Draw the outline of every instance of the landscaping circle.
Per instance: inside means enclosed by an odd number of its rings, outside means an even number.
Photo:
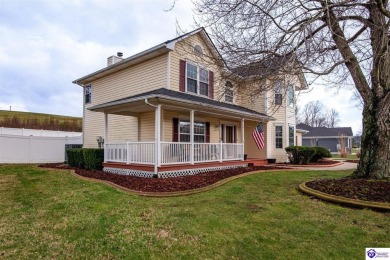
[[[328,201],[341,204],[358,207],[371,208],[381,210],[390,210],[390,180],[376,180],[356,179],[348,177],[347,178],[335,179],[325,179],[310,181],[300,185],[299,188],[302,192],[319,198]]]

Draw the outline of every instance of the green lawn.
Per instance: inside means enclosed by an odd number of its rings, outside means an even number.
[[[82,180],[74,177],[66,170],[59,171],[43,169],[30,166],[18,165],[14,166],[0,166],[0,258],[5,259],[15,258],[30,259],[42,258],[59,259],[171,259],[175,258],[192,259],[358,259],[364,259],[365,247],[388,247],[390,243],[390,214],[364,210],[351,209],[311,199],[299,193],[296,188],[302,181],[325,177],[341,177],[352,173],[347,171],[343,172],[318,171],[308,172],[269,172],[245,177],[208,192],[184,197],[168,198],[146,198],[128,194],[105,185]]]

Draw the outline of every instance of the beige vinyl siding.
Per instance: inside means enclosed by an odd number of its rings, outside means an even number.
[[[154,141],[155,139],[155,112],[153,111],[149,112],[140,114],[140,141]]]
[[[108,115],[108,142],[119,141],[137,141],[138,136],[137,129],[138,129],[137,122],[137,118],[128,116]],[[84,118],[85,119],[83,132],[84,134],[84,147],[91,148],[96,148],[98,145],[96,139],[97,136],[104,136],[104,114],[100,113],[92,112],[86,109]]]
[[[84,147],[97,147],[96,136],[104,136],[104,117],[103,113],[97,112],[91,112],[86,108],[96,105],[145,92],[166,86],[167,70],[167,59],[168,55],[164,54],[156,58],[141,63],[109,75],[91,82],[92,90],[92,98],[91,103],[84,105],[84,127],[83,131],[84,139]],[[137,118],[129,116],[109,115],[109,122],[108,141],[118,141],[125,140],[138,141],[138,127]],[[152,129],[154,132],[154,124]],[[151,133],[147,132],[148,136]]]
[[[265,145],[264,149],[260,150],[258,149],[256,144],[252,136],[253,131],[257,125],[257,123],[256,122],[248,121],[250,122],[245,122],[245,134],[244,139],[245,137],[245,142],[244,146],[245,154],[247,154],[248,158],[255,159],[267,159],[266,152],[267,147],[265,143]],[[264,133],[265,137],[264,135],[265,140],[267,140],[267,126],[266,124],[262,124]]]
[[[274,105],[275,93],[273,88],[267,92],[267,98],[268,114],[277,119],[274,121],[268,122],[268,126],[267,135],[268,133],[267,144],[268,149],[267,156],[269,158],[276,158],[278,162],[287,162],[287,156],[285,150],[285,148],[289,146],[289,126],[293,126],[295,128],[296,123],[295,116],[295,103],[293,107],[289,107],[287,103],[287,96],[286,92],[287,82],[289,81],[293,83],[294,87],[298,86],[299,82],[297,78],[290,76],[285,79],[286,84],[284,85],[282,105],[278,106]],[[283,148],[275,148],[275,125],[283,125]],[[271,81],[271,86],[273,86],[273,82]]]
[[[176,43],[175,50],[170,53],[170,86],[172,90],[179,91],[180,69],[180,60],[187,60],[198,64],[214,72],[214,100],[220,100],[221,92],[220,88],[221,82],[220,78],[221,76],[218,67],[213,59],[210,59],[211,56],[211,52],[206,43],[199,34],[195,34],[181,41]],[[201,46],[202,50],[205,55],[200,56],[194,55],[193,48],[197,45]]]
[[[241,122],[237,121],[225,121],[219,118],[206,115],[195,111],[195,121],[208,122],[210,123],[210,143],[216,143],[220,142],[220,125],[223,124],[235,125],[237,130],[237,142],[241,142]],[[171,143],[173,135],[173,118],[176,118],[189,120],[190,116],[190,112],[188,111],[178,112],[174,111],[164,110],[164,118],[163,122],[164,128],[163,133],[164,131],[163,140]]]
[[[296,141],[295,145],[298,146],[302,146],[302,133],[296,132],[295,133],[295,141],[296,139],[295,143]]]
[[[259,81],[255,81],[253,82],[247,82],[243,83],[238,86],[235,102],[236,104],[261,113],[265,113],[266,112],[264,106],[264,92],[259,91],[260,86],[264,84]]]

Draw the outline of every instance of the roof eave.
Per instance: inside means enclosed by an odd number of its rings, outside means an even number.
[[[168,42],[166,43],[160,44],[142,52],[138,53],[123,60],[110,66],[104,68],[97,71],[75,80],[71,82],[82,86],[87,83],[91,81],[102,77],[112,73],[126,68],[139,63],[161,55],[170,51],[174,49],[174,44]]]
[[[139,101],[147,99],[157,98],[161,100],[162,99],[164,99],[172,101],[177,101],[183,103],[189,103],[200,106],[205,106],[205,104],[200,102],[194,101],[189,102],[188,100],[180,98],[173,97],[161,94],[152,94],[148,95],[139,97],[126,99],[118,101],[115,101],[105,104],[98,105],[88,108],[89,111],[103,112],[105,107],[106,108],[118,105],[122,105],[127,103]],[[267,121],[275,121],[276,119],[270,116],[251,113],[223,107],[219,107],[214,105],[206,105],[217,110],[224,111],[226,111],[243,116],[243,115],[251,119],[256,119],[261,118]]]

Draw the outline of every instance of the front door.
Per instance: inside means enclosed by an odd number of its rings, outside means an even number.
[[[236,142],[236,127],[232,125],[222,125],[222,139],[225,144],[226,142],[226,145],[224,145],[223,153],[223,157],[226,159],[235,157],[234,156],[236,147],[235,145],[228,145]]]
[[[226,126],[226,130],[225,132],[226,134],[225,139],[225,143],[234,143],[234,127],[232,126]]]

